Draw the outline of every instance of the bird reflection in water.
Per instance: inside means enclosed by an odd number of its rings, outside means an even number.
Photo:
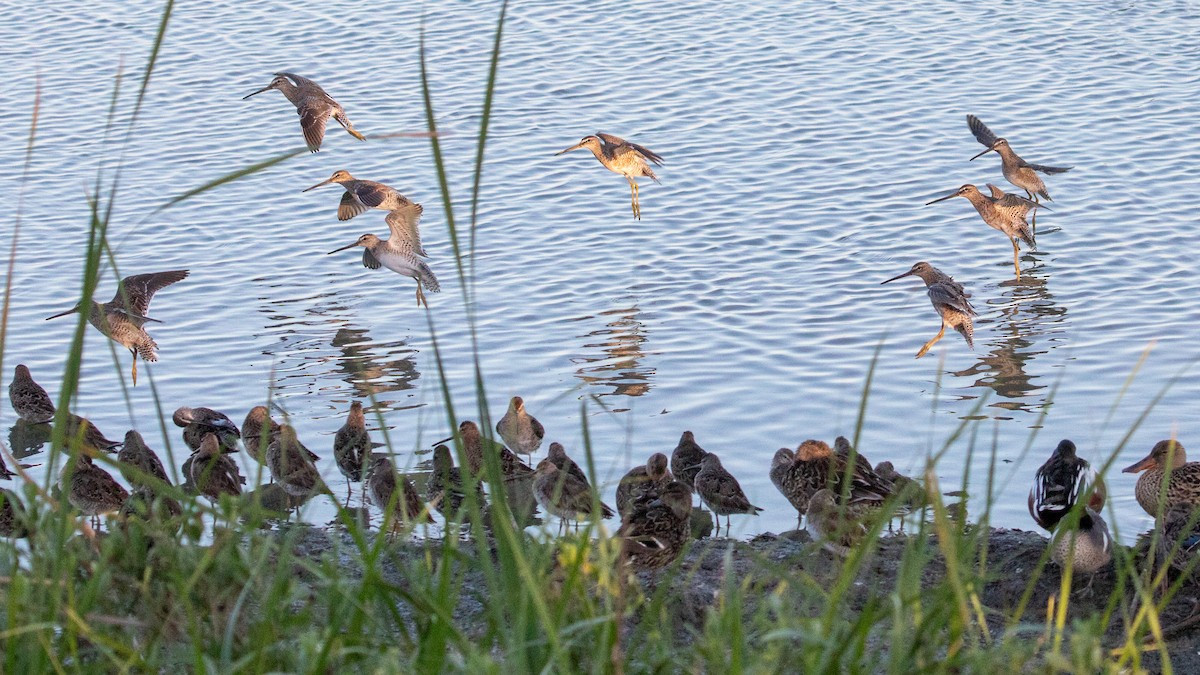
[[[1015,412],[1037,412],[1044,406],[1046,385],[1038,383],[1040,376],[1027,374],[1026,365],[1036,356],[1047,353],[1065,342],[1065,332],[1058,326],[1066,320],[1067,309],[1054,301],[1047,285],[1047,277],[1025,274],[1020,283],[1005,283],[1000,286],[1005,290],[1000,298],[989,300],[987,304],[1000,310],[999,317],[989,318],[994,327],[993,334],[1001,337],[989,341],[993,348],[969,369],[953,373],[959,377],[977,377],[973,385],[992,388],[1001,397],[991,406]],[[981,326],[986,320],[978,321]]]
[[[649,391],[655,370],[641,363],[647,355],[643,350],[643,344],[648,340],[644,324],[639,319],[640,309],[635,306],[604,311],[598,315],[607,321],[604,327],[577,337],[587,340],[584,344],[585,354],[574,357],[570,361],[579,366],[575,376],[588,384],[613,388],[598,396],[612,396],[617,395],[635,397],[643,395]],[[587,316],[580,320],[589,320],[595,317]],[[623,411],[628,409],[619,408],[615,411]]]
[[[388,394],[413,389],[421,374],[417,369],[415,356],[416,350],[408,346],[405,340],[386,343],[375,342],[369,338],[365,329],[343,327],[338,329],[331,344],[341,352],[335,372],[353,388],[353,398],[375,401],[374,409],[381,410],[399,409],[412,406],[392,399]]]
[[[18,418],[15,423],[10,429],[8,439],[10,449],[14,458],[19,459],[33,455],[48,447],[52,428],[50,424],[32,424]]]

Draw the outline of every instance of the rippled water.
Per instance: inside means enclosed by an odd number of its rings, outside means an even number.
[[[1195,360],[1197,203],[1200,132],[1195,124],[1199,16],[1185,3],[964,4],[804,3],[695,4],[514,2],[506,27],[473,254],[478,350],[494,420],[515,393],[570,450],[582,448],[581,401],[610,499],[618,476],[654,451],[669,452],[685,428],[724,459],[765,514],[735,520],[734,534],[787,529],[796,516],[765,476],[775,448],[854,432],[864,380],[878,353],[860,449],[913,471],[965,421],[965,433],[937,467],[943,482],[957,484],[969,460],[977,497],[995,446],[998,524],[1031,528],[1023,501],[1032,473],[1060,438],[1070,437],[1097,463],[1113,453],[1152,397]],[[23,361],[48,385],[60,377],[73,324],[42,320],[75,302],[87,227],[86,195],[99,167],[121,176],[111,235],[123,274],[187,267],[193,276],[159,294],[152,308],[162,361],[148,367],[164,407],[205,404],[240,416],[269,395],[290,414],[307,444],[325,456],[350,400],[372,396],[404,461],[416,468],[429,442],[448,434],[430,336],[434,327],[459,415],[475,418],[471,340],[428,140],[357,141],[331,126],[323,152],[299,157],[156,214],[152,210],[188,188],[301,144],[297,117],[277,92],[240,101],[283,69],[321,81],[367,135],[424,130],[418,54],[421,3],[232,3],[177,5],[135,133],[120,143],[160,11],[153,3],[47,5],[38,13],[0,5],[8,124],[0,129],[0,193],[7,247],[22,206],[3,372]],[[467,219],[478,120],[497,11],[481,3],[436,3],[426,18],[427,59],[458,223]],[[422,238],[444,287],[428,314],[416,309],[410,280],[361,267],[357,253],[324,254],[384,225],[379,213],[336,221],[337,187],[299,193],[339,168],[393,185],[426,207]],[[1010,247],[963,199],[921,206],[967,182],[1004,184],[995,154],[967,162],[980,148],[966,129],[965,114],[977,114],[1030,161],[1076,168],[1046,180],[1055,209],[1039,218],[1039,252],[1024,255],[1022,282],[1012,280]],[[78,410],[114,437],[132,424],[163,450],[149,381],[135,388],[128,408],[117,387],[129,357],[114,366],[106,340],[89,330]],[[939,326],[919,281],[878,284],[926,259],[967,285],[980,312],[974,352],[953,332],[920,361],[911,357]],[[583,152],[552,156],[597,129],[630,137],[663,154],[662,185],[644,182],[641,222],[631,219],[627,185]],[[1172,432],[1188,443],[1198,419],[1197,377],[1177,381],[1132,435],[1113,465],[1124,467]],[[1132,500],[1133,476],[1110,476],[1117,526],[1139,529],[1148,522]],[[37,78],[41,80],[41,117],[28,181],[20,175]],[[114,75],[126,72],[113,131],[105,133]],[[345,486],[330,460],[322,468],[335,490]],[[306,517],[325,523],[332,509],[314,504]]]

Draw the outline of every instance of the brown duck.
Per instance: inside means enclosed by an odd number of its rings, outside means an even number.
[[[1162,485],[1170,465],[1170,476],[1165,495],[1164,511],[1177,507],[1194,508],[1200,505],[1200,463],[1187,463],[1185,448],[1177,441],[1169,439],[1157,442],[1147,457],[1122,471],[1126,473],[1144,472],[1138,479],[1135,488],[1135,496],[1139,504],[1149,515],[1157,517]]]

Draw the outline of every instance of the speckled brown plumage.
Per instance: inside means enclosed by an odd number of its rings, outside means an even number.
[[[549,513],[565,520],[587,520],[593,515],[594,496],[589,485],[569,473],[559,470],[551,460],[545,459],[538,464],[533,487],[538,504]],[[602,518],[611,518],[614,514],[612,508],[601,502],[599,505]]]
[[[349,495],[349,483],[362,481],[371,453],[371,442],[370,435],[366,427],[365,418],[361,402],[353,401],[344,424],[337,431],[334,438],[333,451],[335,462],[340,472],[347,478]]]
[[[645,497],[635,502],[629,514],[625,516],[615,536],[621,541],[620,560],[634,569],[640,570],[655,569],[669,565],[679,557],[690,536],[691,490],[680,481],[675,480],[668,483],[659,496],[654,498]]]
[[[11,404],[14,410],[21,419],[34,424],[50,422],[53,418],[55,413],[55,407],[47,391],[33,379],[28,368],[22,364],[18,364],[15,369],[14,377],[9,386],[9,395]]]
[[[68,414],[65,421],[65,429],[64,436],[66,445],[74,451],[93,450],[99,452],[113,450],[122,443],[108,439],[92,422],[85,418],[72,414]]]
[[[281,425],[279,437],[266,448],[267,465],[274,479],[278,483],[293,497],[306,498],[318,492],[325,493],[329,492],[313,462],[309,458],[309,453],[297,437],[294,428],[288,425]]]
[[[426,523],[433,522],[432,518],[421,502],[419,495],[411,480],[406,478],[401,481],[397,480],[397,473],[390,459],[386,457],[377,457],[372,461],[366,481],[365,490],[372,503],[385,512],[385,519],[390,517],[387,515],[390,508],[392,527],[402,527],[411,523],[422,522]],[[397,496],[396,491],[399,486],[401,493]]]
[[[256,406],[247,413],[241,428],[242,442],[248,454],[258,461],[265,464],[265,449],[269,443],[278,437],[279,424],[272,419],[266,406]]]
[[[544,427],[538,420],[527,412],[522,397],[514,396],[510,401],[509,406],[505,414],[496,424],[497,433],[507,446],[517,453],[531,455],[540,447],[545,435]]]
[[[726,516],[727,534],[729,527],[729,516],[733,514],[757,515],[763,509],[751,504],[735,477],[723,467],[716,453],[708,453],[701,462],[701,470],[696,474],[694,484],[695,490],[702,500],[717,517],[722,515]],[[717,522],[719,531],[719,518]]]
[[[183,429],[182,434],[184,442],[193,452],[198,450],[205,435],[211,433],[217,436],[222,452],[237,452],[239,448],[238,444],[241,434],[235,423],[224,413],[205,407],[185,407],[177,408],[172,418],[175,425]]]
[[[1157,442],[1147,457],[1122,471],[1126,473],[1142,473],[1135,486],[1135,497],[1144,510],[1152,516],[1157,517],[1159,498],[1167,467],[1172,466],[1166,492],[1166,497],[1163,509],[1200,507],[1200,463],[1188,463],[1184,446],[1177,441],[1168,439]]]
[[[695,476],[700,470],[702,460],[708,453],[696,443],[693,433],[689,431],[684,431],[677,445],[672,452],[670,462],[670,470],[676,479],[689,486],[694,485]]]
[[[69,461],[60,474],[60,485],[67,495],[68,501],[84,515],[94,517],[113,512],[118,511],[129,495],[126,489],[122,486],[105,470],[95,465],[89,453],[85,451],[76,456],[74,462]]]
[[[566,454],[565,448],[560,443],[554,442],[549,446],[547,458],[560,470],[568,473],[581,482],[590,487],[590,482],[586,474],[578,464]]]
[[[30,534],[25,511],[19,498],[14,492],[7,489],[0,488],[0,537],[11,538],[24,538]]]
[[[459,468],[455,466],[449,447],[439,444],[434,450],[432,471],[427,483],[427,500],[448,520],[468,521],[468,514],[462,510],[467,501],[467,496],[463,473]],[[469,481],[475,493],[475,507],[482,510],[487,505],[481,484],[477,481]]]
[[[157,455],[145,442],[140,433],[135,430],[130,430],[126,433],[123,445],[117,456],[122,466],[122,474],[131,485],[156,490],[164,485],[171,485],[161,460]]]
[[[230,458],[224,456],[217,435],[212,432],[204,436],[198,449],[191,459],[190,474],[192,481],[198,492],[216,503],[222,494],[236,496],[241,495],[241,477],[229,471]]]
[[[645,465],[634,467],[620,479],[616,492],[616,504],[619,515],[623,519],[631,513],[636,502],[644,498],[656,499],[674,478],[668,468],[668,457],[662,453],[653,453]],[[688,486],[689,498],[691,490]]]

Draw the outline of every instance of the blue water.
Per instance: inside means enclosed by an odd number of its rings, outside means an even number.
[[[372,398],[403,464],[418,469],[430,442],[449,434],[430,331],[435,331],[458,415],[476,419],[470,314],[493,421],[518,393],[555,439],[579,453],[585,414],[608,499],[623,471],[655,451],[668,452],[687,428],[737,476],[763,515],[733,519],[735,536],[793,527],[795,514],[766,478],[776,448],[853,432],[868,369],[875,364],[860,450],[914,472],[962,426],[935,473],[956,487],[969,465],[972,495],[982,500],[995,448],[996,524],[1032,528],[1023,502],[1033,471],[1062,437],[1099,465],[1114,454],[1153,396],[1194,362],[1199,282],[1194,267],[1200,146],[1195,114],[1198,15],[1185,3],[925,4],[847,3],[696,4],[660,2],[514,2],[505,31],[474,242],[465,262],[476,278],[467,313],[428,140],[401,137],[358,142],[331,124],[324,147],[161,211],[154,210],[189,188],[302,145],[296,115],[278,92],[240,100],[285,69],[320,81],[367,136],[425,130],[419,66],[420,3],[179,3],[133,134],[124,142],[137,86],[160,16],[153,2],[0,7],[6,123],[0,130],[0,201],[6,250],[21,222],[11,287],[3,376],[21,361],[55,393],[74,324],[42,320],[77,299],[88,218],[86,198],[99,170],[120,182],[110,233],[121,274],[190,267],[192,277],[159,293],[151,309],[162,361],[143,368],[129,407],[118,393],[130,362],[90,328],[77,410],[114,437],[133,426],[165,452],[153,393],[166,407],[206,405],[240,417],[270,397],[287,411],[308,446],[325,456],[351,400]],[[498,8],[486,2],[426,5],[426,60],[458,226],[467,228],[479,117]],[[444,290],[418,311],[411,280],[361,267],[357,253],[325,254],[367,232],[386,233],[380,212],[339,223],[336,187],[299,193],[340,168],[392,185],[426,207],[421,234]],[[981,148],[966,129],[965,114],[977,114],[1029,161],[1076,168],[1046,179],[1054,210],[1039,218],[1039,251],[1024,255],[1022,283],[1013,282],[1010,245],[961,199],[922,206],[966,182],[1005,186],[995,154],[967,162]],[[926,259],[966,285],[979,311],[974,352],[953,332],[920,361],[912,357],[939,327],[919,281],[878,284]],[[584,152],[552,156],[594,130],[630,137],[665,156],[661,186],[643,180],[641,221],[632,220],[627,185]],[[1177,433],[1186,446],[1200,418],[1195,374],[1175,382],[1115,456],[1117,468],[1141,458],[1155,441]],[[1111,474],[1112,519],[1127,538],[1149,522],[1132,499],[1133,476]],[[37,83],[42,103],[28,179],[21,176]],[[106,131],[114,76],[125,73],[111,130]],[[326,523],[333,507],[314,502],[304,517]],[[322,468],[335,492],[345,484],[330,460]],[[111,270],[99,290],[106,299],[116,286]],[[185,456],[168,422],[176,463]]]

